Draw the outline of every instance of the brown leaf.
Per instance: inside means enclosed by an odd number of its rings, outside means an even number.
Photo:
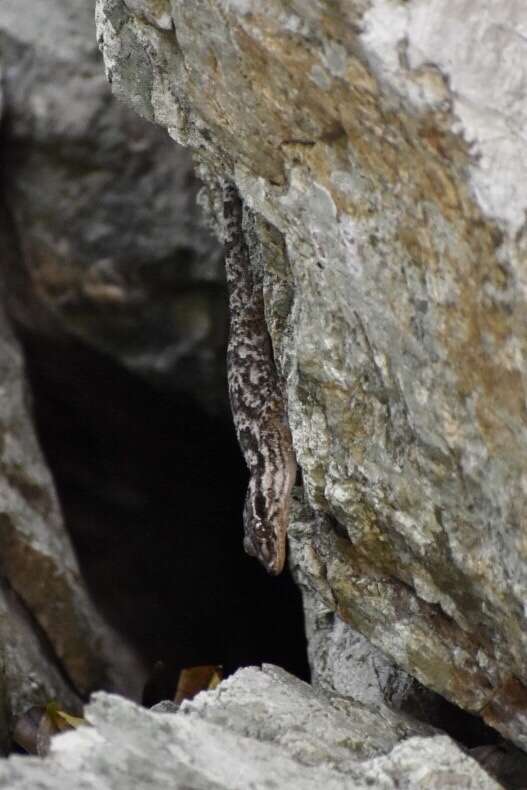
[[[176,694],[174,700],[179,705],[184,699],[191,699],[199,692],[205,690],[214,689],[221,681],[223,676],[222,667],[214,665],[206,665],[183,669],[180,674]]]
[[[57,702],[50,702],[46,707],[46,711],[54,723],[58,731],[65,731],[71,729],[76,729],[81,726],[85,725],[89,726],[87,721],[83,718],[72,715],[58,708]]]

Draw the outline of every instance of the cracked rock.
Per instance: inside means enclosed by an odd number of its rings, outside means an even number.
[[[448,787],[496,790],[500,786],[446,736],[423,734],[419,727],[387,720],[353,701],[318,696],[310,687],[277,668],[264,665],[263,669],[245,668],[211,692],[205,692],[173,714],[150,712],[120,698],[99,692],[85,712],[92,725],[54,738],[51,755],[43,759],[12,757],[0,766],[0,787],[15,790],[37,785],[44,790],[73,783],[87,789],[131,787],[148,790],[166,787],[237,790],[276,787],[339,790],[346,788],[443,788]]]

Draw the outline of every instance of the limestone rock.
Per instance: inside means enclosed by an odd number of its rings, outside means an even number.
[[[275,787],[339,790],[346,788],[461,788],[496,789],[500,786],[446,736],[416,735],[408,724],[396,733],[391,722],[349,700],[329,699],[316,695],[308,686],[273,667],[243,669],[212,692],[204,692],[173,715],[144,710],[123,699],[98,693],[85,713],[92,725],[55,738],[51,755],[43,759],[12,757],[0,766],[0,787],[15,790],[37,785],[44,790],[73,783],[87,789],[130,787],[152,790],[164,787],[239,790]]]
[[[265,665],[262,671],[252,668],[239,670],[236,675],[222,683],[218,691],[200,695],[192,701],[182,705],[182,712],[221,725],[228,723],[229,728],[243,736],[256,736],[260,740],[285,746],[301,763],[313,765],[326,763],[338,766],[341,771],[351,770],[353,761],[386,754],[400,741],[413,735],[434,735],[434,729],[410,719],[385,707],[381,711],[352,698],[319,695],[308,685],[276,667]],[[257,711],[255,723],[255,705],[257,701]]]
[[[484,13],[472,3],[443,0],[314,2],[171,0],[172,31],[149,23],[148,3],[97,0],[98,36],[115,92],[194,151],[208,186],[209,213],[218,213],[217,181],[225,172],[234,177],[247,204],[258,214],[256,243],[265,269],[268,319],[277,363],[286,385],[291,426],[308,502],[300,542],[305,583],[336,613],[412,676],[464,708],[480,715],[523,748],[527,748],[526,600],[527,596],[527,503],[525,217],[527,202],[524,148],[527,10],[522,0],[487,0]]]

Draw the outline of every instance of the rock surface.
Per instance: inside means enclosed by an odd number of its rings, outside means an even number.
[[[3,578],[0,582],[0,637],[2,646],[0,652],[0,664],[2,676],[0,687],[0,749],[2,753],[7,753],[11,745],[10,737],[14,721],[35,705],[46,705],[52,700],[59,700],[64,708],[78,713],[81,709],[81,700],[79,692],[70,681],[50,647],[48,640],[35,626],[32,616],[14,591],[10,588]]]
[[[521,0],[485,0],[485,13],[470,3],[445,0],[318,2],[171,0],[172,25],[158,21],[169,7],[145,1],[97,0],[98,35],[114,90],[144,116],[169,129],[174,138],[193,149],[208,185],[209,212],[219,214],[216,181],[228,172],[256,216],[252,249],[264,263],[269,328],[288,397],[290,423],[311,514],[304,514],[297,555],[304,581],[325,604],[411,675],[464,708],[478,714],[523,748],[527,748],[526,600],[527,596],[527,443],[525,399],[526,289],[524,90],[527,79],[527,10]]]
[[[197,187],[189,152],[173,144],[166,132],[138,118],[134,112],[111,97],[96,43],[93,2],[82,0],[4,0],[0,9],[0,56],[4,77],[6,117],[2,135],[2,193],[11,218],[13,259],[10,269],[10,310],[26,329],[56,338],[72,332],[164,388],[189,392],[214,411],[225,404],[224,368],[225,302],[221,248],[201,221],[196,199]]]
[[[45,703],[56,697],[74,709],[79,707],[81,698],[92,690],[102,687],[114,688],[135,697],[139,694],[136,685],[140,677],[131,657],[104,626],[89,599],[82,583],[70,543],[64,529],[51,477],[38,447],[31,423],[20,351],[4,316],[0,310],[0,375],[2,383],[0,402],[0,574],[0,746],[6,748],[8,741],[6,730],[14,718],[28,706]]]
[[[73,783],[87,789],[130,787],[152,790],[164,787],[239,790],[276,787],[338,790],[346,788],[461,788],[496,789],[500,786],[447,737],[423,733],[417,725],[388,718],[349,700],[317,696],[310,687],[274,667],[243,669],[213,692],[205,692],[173,714],[150,712],[120,698],[99,693],[85,712],[94,728],[84,728],[55,738],[51,755],[44,759],[12,757],[0,766],[0,787],[18,790],[34,785],[45,790]]]

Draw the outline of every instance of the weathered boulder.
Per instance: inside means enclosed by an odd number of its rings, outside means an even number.
[[[210,2],[97,0],[98,35],[114,90],[144,116],[169,129],[173,137],[192,148],[209,189],[203,200],[219,216],[217,182],[225,173],[234,178],[255,218],[251,246],[265,270],[267,316],[277,364],[285,383],[295,449],[301,466],[309,513],[303,513],[293,553],[304,583],[334,612],[425,685],[484,719],[527,749],[526,599],[527,595],[527,490],[525,262],[526,162],[524,144],[527,10],[521,0],[487,0],[484,13],[472,3],[443,0],[318,2]]]
[[[173,714],[147,711],[119,697],[98,693],[85,712],[91,726],[55,738],[51,754],[44,759],[12,757],[0,765],[0,787],[15,790],[35,786],[46,790],[73,783],[88,789],[131,787],[152,790],[165,787],[228,790],[277,787],[338,790],[346,788],[461,788],[496,789],[500,786],[446,736],[436,735],[393,714],[388,718],[348,699],[320,697],[306,684],[273,667],[243,669],[212,692],[205,692]]]

